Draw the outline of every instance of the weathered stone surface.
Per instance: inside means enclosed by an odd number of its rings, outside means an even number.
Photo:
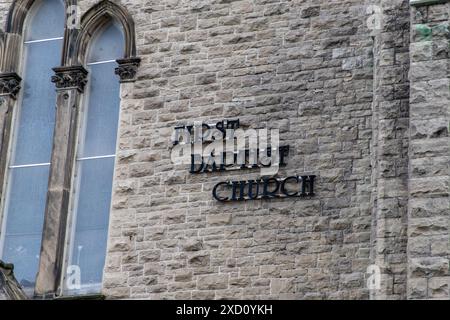
[[[209,265],[210,263],[210,255],[207,253],[203,253],[205,254],[196,254],[190,257],[188,261],[190,267],[205,267]]]
[[[276,295],[288,293],[295,293],[295,287],[294,280],[290,279],[273,279],[271,282],[271,293],[272,295]]]
[[[409,234],[411,237],[422,236],[427,236],[443,234],[447,234],[449,230],[448,220],[448,216],[436,217],[438,216],[432,218],[414,219],[411,222],[409,226]]]
[[[159,261],[161,256],[161,251],[157,250],[149,250],[145,251],[141,251],[139,254],[139,263],[142,264],[149,262]]]
[[[177,282],[187,282],[191,281],[193,276],[191,271],[180,271],[176,273],[174,279]]]
[[[214,290],[227,289],[229,284],[229,276],[227,275],[207,275],[205,276],[199,276],[198,278],[198,282],[197,286],[199,290]]]
[[[182,246],[184,251],[199,251],[203,249],[203,243],[201,239],[188,239],[182,242]]]
[[[449,262],[447,258],[443,257],[434,257],[432,258],[419,258],[411,259],[409,268],[411,273],[411,277],[438,277],[447,276],[449,267]]]
[[[232,220],[232,216],[228,214],[218,214],[216,215],[211,215],[207,216],[207,222],[211,227],[218,226],[228,225],[230,224]]]
[[[448,38],[448,18],[449,3],[431,5],[420,9],[413,9],[419,19],[412,24],[411,55],[412,60],[410,73],[411,87],[411,102],[410,115],[411,147],[408,155],[410,159],[409,204],[408,228],[409,236],[408,254],[409,258],[408,279],[408,297],[415,299],[449,299],[448,286],[450,278],[449,271],[449,246],[450,182],[449,157],[450,151],[449,136],[450,110]],[[423,15],[423,10],[427,10],[427,14]]]

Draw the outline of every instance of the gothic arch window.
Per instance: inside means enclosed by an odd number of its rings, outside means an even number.
[[[71,14],[71,1],[57,0],[15,0],[11,8],[5,33],[0,35],[0,126],[0,210],[0,259],[15,264],[15,272],[21,284],[40,297],[67,293],[80,294],[100,291],[105,263],[120,108],[120,84],[134,81],[140,61],[136,56],[134,25],[132,18],[124,8],[107,0],[100,1],[83,15],[80,25],[74,26],[66,21]],[[67,272],[78,266],[81,277],[81,288],[73,289],[66,286]]]
[[[88,47],[85,66],[89,72],[89,80],[82,111],[76,162],[76,174],[73,187],[72,232],[70,239],[68,265],[79,268],[81,277],[81,288],[74,293],[88,293],[100,291],[106,254],[114,170],[120,107],[120,79],[114,74],[117,64],[116,59],[123,57],[125,45],[123,29],[121,25],[111,20],[101,26],[93,36]]]
[[[62,0],[40,0],[33,3],[27,12],[23,27],[22,59],[21,63],[22,87],[15,110],[9,159],[7,163],[6,175],[7,179],[6,190],[3,201],[3,214],[0,244],[0,258],[15,264],[15,274],[22,286],[31,289],[34,285],[38,269],[49,176],[49,172],[55,122],[55,113],[56,95],[54,86],[49,80],[53,72],[52,69],[60,64],[63,40],[65,17],[65,8]]]
[[[95,37],[96,31],[100,29],[111,21],[114,21],[121,26],[124,37],[124,50],[117,59],[123,59],[130,60],[136,63],[141,60],[136,58],[135,29],[134,21],[128,12],[122,7],[108,0],[102,0],[88,11],[86,13],[81,20],[81,29],[79,35],[75,41],[71,52],[70,50],[71,59],[80,63],[85,63],[88,50],[88,46],[90,46],[92,37]],[[126,61],[117,61],[120,63]]]

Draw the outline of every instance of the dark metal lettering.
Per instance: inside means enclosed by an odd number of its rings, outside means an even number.
[[[280,181],[274,178],[270,178],[268,179],[263,179],[264,184],[263,191],[263,198],[267,199],[270,198],[276,198],[277,196],[277,194],[280,188]],[[276,186],[275,190],[271,191],[269,191],[269,187],[272,182],[276,184]]]
[[[229,198],[227,197],[220,197],[218,194],[218,189],[222,186],[227,186],[230,184],[227,182],[223,182],[216,185],[213,190],[213,196],[217,201],[224,202],[229,200]]]
[[[299,183],[299,177],[293,176],[291,177],[289,177],[282,182],[281,187],[281,192],[288,197],[295,197],[297,196],[299,192],[298,191],[294,193],[289,193],[289,192],[286,188],[286,184],[293,180],[295,180],[295,182]]]
[[[309,176],[293,176],[283,179],[269,178],[258,180],[223,182],[216,185],[213,191],[213,195],[215,199],[222,202],[235,201],[257,200],[266,199],[302,198],[306,198],[315,196],[314,187],[316,176],[311,175]],[[222,197],[218,196],[217,191],[220,186],[227,186],[230,193],[230,197]],[[292,182],[296,183],[298,191],[288,190],[287,184]]]

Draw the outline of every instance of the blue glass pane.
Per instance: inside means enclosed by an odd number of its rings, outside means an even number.
[[[124,56],[124,38],[123,31],[121,26],[115,23],[110,23],[107,27],[93,39],[93,43],[89,51],[88,59],[88,63],[113,60],[119,59]]]
[[[54,85],[50,80],[53,73],[52,68],[58,66],[60,60],[62,44],[61,40],[47,42],[26,44],[26,69],[23,84],[23,99],[22,104],[19,109],[17,126],[16,131],[16,139],[14,156],[12,160],[12,165],[21,165],[43,163],[49,163],[51,158],[56,107],[56,94]]]
[[[105,260],[110,210],[115,159],[113,158],[89,160],[78,162],[80,180],[79,181],[79,190],[81,191],[77,196],[76,226],[71,263],[80,267],[81,271],[82,284],[94,284],[101,283]]]
[[[96,290],[96,285],[101,284],[106,255],[109,219],[115,161],[114,157],[95,159],[81,160],[87,158],[115,155],[116,151],[116,145],[118,129],[120,108],[120,89],[119,78],[115,75],[114,70],[117,65],[114,61],[109,63],[88,64],[90,74],[88,96],[84,112],[83,127],[78,155],[77,170],[77,187],[76,187],[74,220],[75,228],[74,238],[71,244],[72,251],[69,264],[80,267],[82,285]],[[88,62],[102,62],[122,58],[124,49],[124,38],[120,27],[112,23],[94,38],[88,57]]]
[[[90,86],[87,110],[85,133],[85,140],[81,147],[80,157],[87,157],[111,155],[116,154],[116,147],[119,117],[120,101],[119,92],[120,88],[119,79],[114,73],[114,69],[118,65],[114,63],[101,64],[89,66],[90,76],[89,86]]]
[[[20,285],[25,288],[34,288],[35,281],[39,266],[39,259],[41,240],[41,235],[32,235],[8,236],[5,237],[4,260],[14,264],[14,274]]]
[[[107,238],[107,230],[103,231],[104,230],[85,230],[78,232],[74,244],[74,251],[72,265],[80,266],[81,284],[83,286],[94,286],[102,283],[103,275],[103,269],[105,262],[105,258]]]
[[[6,230],[3,259],[16,266],[15,274],[19,281],[33,283],[38,269],[38,257],[39,257],[47,194],[49,171],[49,166],[42,166],[40,167],[11,169],[9,179],[10,191],[9,189],[8,214],[6,220]]]
[[[65,17],[65,7],[62,0],[43,0],[37,2],[31,11],[33,15],[25,31],[26,33],[26,41],[30,41],[48,39],[52,38],[63,37],[64,33]]]

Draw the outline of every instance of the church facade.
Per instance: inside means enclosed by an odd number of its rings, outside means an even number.
[[[96,297],[110,299],[296,299],[449,299],[450,209],[450,29],[450,1],[442,0],[164,0],[2,0],[0,6],[0,261],[0,298],[24,298],[43,299]],[[250,142],[241,149],[227,149],[231,134],[242,133]]]

